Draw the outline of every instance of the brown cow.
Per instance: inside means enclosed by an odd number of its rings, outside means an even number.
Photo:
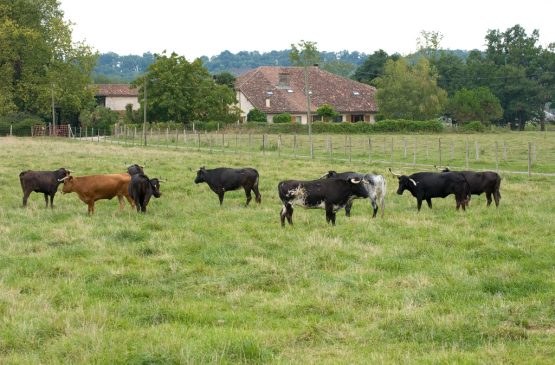
[[[101,199],[111,199],[117,195],[120,206],[120,212],[124,209],[124,205],[123,196],[127,199],[131,206],[136,207],[128,192],[128,187],[131,177],[128,173],[122,174],[110,174],[83,176],[79,177],[69,176],[64,179],[64,184],[62,190],[63,193],[67,193],[76,192],[81,200],[88,205],[88,212],[91,216],[94,212],[94,202]]]

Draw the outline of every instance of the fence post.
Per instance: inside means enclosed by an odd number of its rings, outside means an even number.
[[[209,136],[209,153],[212,154],[212,136],[211,134],[207,136]]]
[[[529,178],[531,175],[531,161],[532,163],[531,156],[531,142],[528,142],[528,174]]]
[[[329,142],[329,152],[330,160],[333,160],[333,144],[331,135],[328,136]]]
[[[222,153],[225,153],[225,134],[223,129],[222,132]]]
[[[166,130],[166,147],[168,147],[169,141],[169,127],[167,127]]]
[[[479,159],[479,145],[477,141],[475,141],[475,160],[478,161]]]
[[[370,164],[371,160],[371,150],[372,148],[371,139],[372,138],[368,137],[368,160]]]
[[[406,137],[403,138],[404,152],[404,159],[406,159],[407,155],[407,142]]]
[[[263,132],[262,137],[262,150],[264,156],[265,154],[265,135]]]
[[[235,152],[237,155],[238,149],[238,134],[236,131],[235,138]]]
[[[438,142],[439,156],[439,166],[442,166],[442,157],[441,142],[441,138],[438,138]]]
[[[200,133],[196,132],[197,140],[197,151],[200,151]]]
[[[503,160],[506,161],[507,157],[507,152],[505,140],[503,140]]]
[[[294,158],[298,157],[296,155],[296,138],[297,136],[295,132],[293,139],[293,143],[294,157]]]
[[[94,127],[91,127],[91,140],[89,141],[94,142]]]
[[[413,160],[413,165],[416,165],[417,151],[417,138],[415,135],[414,139],[414,143]]]
[[[186,148],[187,140],[187,136],[186,127],[184,126],[183,131],[183,135],[184,145]]]
[[[176,128],[176,138],[175,145],[175,149],[177,149],[178,145],[178,141],[179,131],[177,127]]]
[[[8,135],[12,136],[12,132],[13,126],[14,125],[10,124],[10,134]]]
[[[352,143],[350,134],[348,138],[349,144],[349,162],[353,161],[352,160]]]
[[[278,152],[278,157],[280,157],[281,153],[281,149],[282,137],[280,133],[278,136],[278,142],[277,146]]]
[[[496,164],[496,170],[498,173],[499,169],[499,161],[498,154],[499,150],[498,146],[498,142],[496,140],[495,144],[496,150],[495,154]]]
[[[466,143],[466,147],[465,160],[465,165],[468,170],[469,166],[469,144],[467,139]]]

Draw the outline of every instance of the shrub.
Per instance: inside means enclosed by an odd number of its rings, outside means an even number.
[[[473,121],[473,122],[466,123],[461,126],[461,131],[466,132],[485,132],[486,128],[481,122],[477,121]]]
[[[290,123],[292,118],[291,114],[287,113],[281,113],[283,114],[278,114],[274,116],[273,117],[273,122],[276,123]]]
[[[39,117],[31,114],[25,113],[15,113],[2,116],[0,116],[0,130],[3,133],[8,134],[10,130],[10,125],[12,128],[12,133],[15,135],[30,135],[32,127],[36,125],[45,125],[44,121]]]
[[[251,109],[247,115],[247,121],[250,122],[267,122],[267,115],[263,112],[255,108]]]

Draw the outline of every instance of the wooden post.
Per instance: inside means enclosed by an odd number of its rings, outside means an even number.
[[[297,143],[296,142],[297,137],[296,133],[294,134],[293,143],[294,156],[296,159],[296,147]]]
[[[417,138],[415,135],[414,139],[414,143],[413,160],[413,165],[416,165],[417,153]]]
[[[407,142],[406,137],[403,138],[404,152],[404,159],[408,158],[407,157]]]
[[[439,166],[442,166],[442,157],[441,142],[441,138],[438,138],[438,144],[439,160]]]
[[[209,136],[209,153],[212,154],[212,136],[211,134],[207,135]]]
[[[349,144],[349,162],[353,161],[352,160],[352,147],[351,138],[350,134],[348,138]]]
[[[235,138],[235,152],[237,155],[238,149],[238,134],[236,131]]]
[[[531,174],[531,166],[532,162],[531,155],[531,142],[528,142],[528,175],[530,178]]]
[[[479,159],[479,145],[477,141],[475,141],[475,160],[478,161]]]
[[[371,150],[372,148],[371,139],[372,138],[368,137],[368,161],[371,162]]]
[[[505,140],[503,142],[503,160],[506,161],[507,157],[507,152]]]
[[[169,127],[167,127],[166,130],[166,147],[168,147],[169,141]]]
[[[225,153],[225,134],[223,129],[222,132],[222,153]]]
[[[197,140],[197,151],[200,151],[200,133],[196,132]]]
[[[497,173],[499,170],[499,156],[498,158],[499,152],[498,143],[496,140],[495,145],[496,150],[495,152],[496,168]]]
[[[465,161],[465,165],[468,170],[469,167],[469,144],[467,140],[466,142],[466,146]]]
[[[186,146],[187,142],[187,136],[186,127],[184,126],[183,130],[183,134],[184,146]]]
[[[281,149],[282,137],[280,133],[278,136],[278,142],[277,146],[278,152],[278,157],[280,157],[281,153]]]

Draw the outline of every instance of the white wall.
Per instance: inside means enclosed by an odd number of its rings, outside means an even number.
[[[105,98],[106,102],[106,108],[109,108],[114,111],[125,111],[126,104],[133,104],[133,110],[138,110],[140,106],[138,101],[138,97],[128,96],[130,97],[118,97],[108,96]]]

